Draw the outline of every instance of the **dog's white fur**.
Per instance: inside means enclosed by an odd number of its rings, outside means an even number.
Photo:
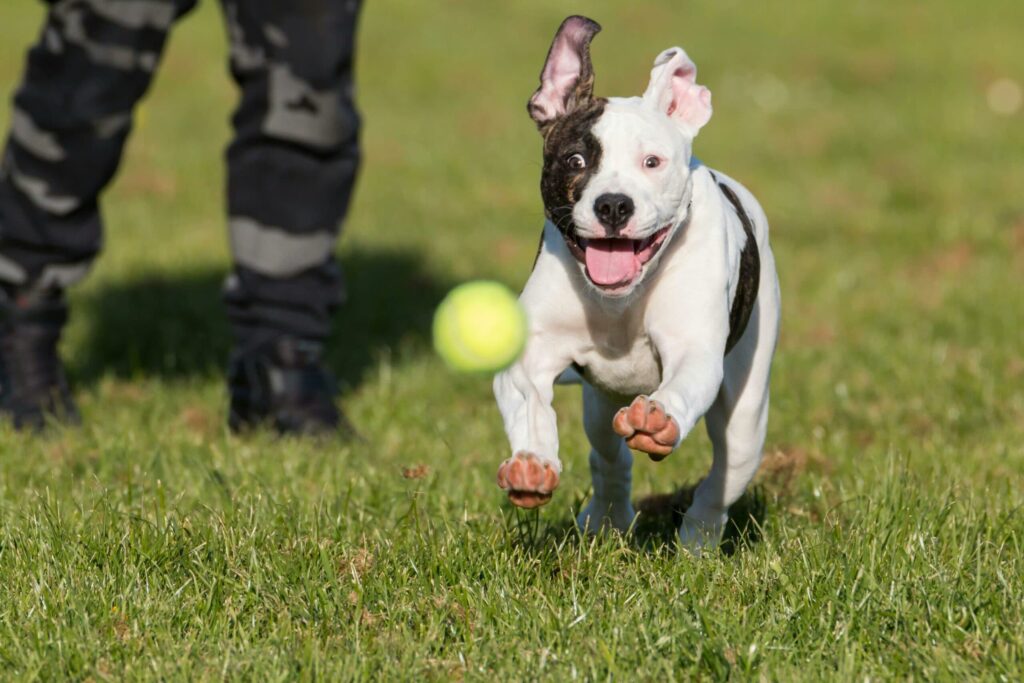
[[[696,68],[681,48],[672,48],[659,55],[644,97],[610,99],[594,130],[604,151],[599,171],[590,179],[573,215],[580,236],[604,234],[592,211],[595,197],[610,191],[632,196],[637,211],[622,233],[635,238],[647,237],[666,225],[673,226],[663,246],[629,288],[612,294],[593,284],[553,223],[545,223],[541,252],[520,299],[529,319],[529,338],[521,359],[494,379],[494,389],[513,454],[530,453],[560,473],[556,417],[552,405],[554,381],[574,362],[587,370],[583,384],[584,426],[589,441],[594,496],[576,520],[583,530],[628,529],[636,516],[631,501],[632,453],[611,426],[615,412],[643,393],[660,402],[679,427],[681,442],[703,415],[713,448],[713,466],[698,487],[679,531],[681,542],[695,553],[720,542],[729,506],[739,498],[759,467],[768,417],[770,368],[779,327],[780,295],[766,216],[752,195],[737,182],[716,171],[717,179],[731,186],[752,219],[760,260],[759,292],[745,332],[730,354],[724,355],[729,329],[729,310],[738,285],[740,254],[747,240],[742,224],[707,167],[692,157],[692,139],[711,115],[710,92],[695,83]],[[652,154],[663,160],[657,168],[646,168],[642,160]]]

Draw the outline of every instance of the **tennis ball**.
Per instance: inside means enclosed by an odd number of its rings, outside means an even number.
[[[474,281],[457,286],[443,300],[436,311],[433,323],[433,338],[435,350],[453,370],[464,372],[497,372],[511,365],[521,354],[526,341],[527,325],[525,313],[514,294],[502,284],[490,281]]]

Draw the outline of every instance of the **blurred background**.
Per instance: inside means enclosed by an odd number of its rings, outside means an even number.
[[[678,3],[528,2],[505,8],[458,0],[429,6],[399,1],[366,3],[359,36],[358,99],[365,121],[365,167],[340,249],[349,274],[350,307],[339,315],[338,355],[349,383],[357,385],[375,353],[400,354],[408,342],[421,351],[432,300],[449,285],[487,275],[518,287],[526,278],[543,216],[538,190],[540,139],[523,111],[554,29],[566,13],[584,10],[605,26],[593,49],[599,95],[634,95],[643,89],[653,54],[672,44],[685,46],[714,95],[715,117],[695,142],[696,155],[750,185],[769,212],[786,303],[776,400],[796,418],[824,425],[841,409],[856,412],[858,430],[926,421],[947,429],[1021,416],[1006,379],[1020,379],[1021,269],[1024,249],[1022,49],[1012,28],[1022,10],[1009,0],[968,7],[958,3],[789,3],[784,9],[738,2]],[[221,212],[222,154],[236,92],[226,77],[223,28],[216,3],[206,2],[175,31],[155,87],[140,112],[121,177],[104,203],[109,223],[108,246],[91,279],[78,293],[81,303],[70,343],[74,373],[89,379],[107,373],[192,374],[219,370],[225,345],[214,291],[225,268],[226,238]],[[0,97],[7,101],[22,69],[25,49],[40,31],[43,4],[21,3],[4,9],[0,30]],[[120,331],[140,314],[153,316],[130,338]],[[801,396],[827,390],[828,401]]]
[[[318,497],[348,491],[369,521],[383,525],[399,514],[391,503],[411,485],[396,474],[405,465],[429,466],[427,509],[440,516],[493,515],[501,499],[492,479],[507,447],[487,379],[451,376],[428,348],[432,308],[452,285],[469,278],[495,278],[519,288],[528,277],[543,219],[538,190],[541,141],[525,110],[555,28],[568,13],[587,13],[605,27],[592,46],[598,96],[642,93],[654,55],[681,44],[699,66],[698,80],[713,92],[714,116],[695,142],[695,154],[749,186],[767,210],[782,284],[784,317],[773,382],[768,460],[799,472],[789,496],[769,510],[778,524],[801,527],[841,497],[872,494],[898,461],[924,490],[955,482],[993,512],[1019,506],[1024,485],[1024,203],[1024,10],[1018,0],[907,2],[571,2],[368,1],[358,38],[358,102],[364,117],[364,166],[339,251],[348,279],[349,303],[339,312],[330,357],[345,384],[344,404],[373,448],[237,440],[225,434],[221,374],[229,344],[218,292],[229,263],[223,213],[223,153],[236,92],[227,75],[225,35],[217,3],[208,0],[175,31],[154,87],[137,116],[125,163],[106,201],[107,247],[89,280],[73,292],[73,322],[64,347],[87,427],[42,441],[3,431],[1,450],[27,455],[0,461],[0,497],[17,507],[45,488],[84,511],[111,492],[128,509],[160,479],[180,513],[212,504],[211,466],[241,495],[270,488],[305,510]],[[557,393],[565,472],[559,501],[541,514],[551,524],[564,524],[589,487],[577,389]],[[0,7],[0,100],[10,101],[28,47],[40,30],[45,5],[21,1]],[[637,492],[667,491],[698,478],[708,466],[709,446],[700,428],[664,465],[637,464]],[[10,108],[0,106],[0,127],[7,129]]]
[[[970,7],[955,3],[789,3],[785,8],[736,2],[592,4],[529,2],[503,9],[467,0],[431,5],[399,1],[366,3],[359,36],[358,99],[365,121],[365,160],[354,206],[340,244],[351,303],[339,315],[333,354],[346,382],[355,392],[384,365],[423,374],[426,385],[455,383],[425,351],[432,305],[451,284],[471,277],[496,277],[518,288],[527,278],[543,216],[538,190],[540,140],[524,110],[555,27],[570,12],[585,11],[605,26],[593,47],[598,95],[630,95],[642,92],[653,56],[668,45],[683,45],[698,64],[700,81],[713,91],[715,114],[694,145],[697,156],[748,184],[768,211],[784,290],[784,324],[775,382],[774,441],[800,441],[831,451],[828,441],[886,450],[893,438],[933,439],[971,450],[971,435],[1021,423],[1022,262],[1024,258],[1024,127],[1022,49],[1009,20],[1022,14],[1016,2],[997,0]],[[223,154],[236,93],[226,74],[226,47],[218,4],[207,2],[180,24],[141,112],[120,177],[104,202],[108,221],[107,248],[89,282],[77,290],[74,323],[66,346],[73,373],[87,394],[100,376],[203,378],[219,373],[227,348],[217,291],[228,260],[222,212]],[[8,101],[22,69],[24,50],[42,26],[43,4],[23,3],[4,9],[0,30],[0,97]],[[488,401],[485,383],[470,381],[472,401]],[[0,125],[6,126],[10,109],[2,107]]]

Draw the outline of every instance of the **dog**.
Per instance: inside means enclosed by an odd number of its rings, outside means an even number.
[[[529,509],[549,502],[561,475],[556,417],[552,404],[554,383],[575,380],[582,384],[584,427],[589,441],[593,496],[575,521],[586,532],[629,529],[636,515],[631,502],[632,449],[659,461],[671,454],[703,415],[713,447],[713,465],[696,490],[678,533],[683,546],[696,554],[720,544],[730,505],[740,497],[759,467],[767,428],[770,370],[779,330],[780,292],[765,213],[750,192],[733,179],[704,165],[692,155],[693,140],[712,115],[710,90],[696,82],[696,67],[681,47],[667,48],[656,57],[648,86],[641,97],[596,98],[589,46],[601,26],[587,17],[571,16],[557,30],[528,110],[544,139],[541,189],[546,219],[534,268],[520,296],[529,324],[526,347],[518,361],[495,377],[493,387],[513,454],[499,466],[497,481],[514,504]]]

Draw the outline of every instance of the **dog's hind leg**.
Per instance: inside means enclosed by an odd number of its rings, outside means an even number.
[[[577,524],[584,532],[593,533],[609,528],[627,531],[636,514],[630,501],[631,489],[633,456],[623,439],[612,429],[612,419],[620,404],[583,381],[584,428],[592,448],[589,458],[594,492],[590,502],[577,518]]]
[[[679,533],[682,544],[697,556],[706,547],[716,547],[720,541],[725,527],[729,507],[739,499],[753,478],[759,466],[766,434],[769,403],[769,375],[778,327],[778,302],[777,287],[764,293],[753,312],[745,336],[726,358],[723,384],[715,401],[705,417],[706,427],[713,446],[713,463],[709,473],[696,489],[692,504],[685,514]]]

